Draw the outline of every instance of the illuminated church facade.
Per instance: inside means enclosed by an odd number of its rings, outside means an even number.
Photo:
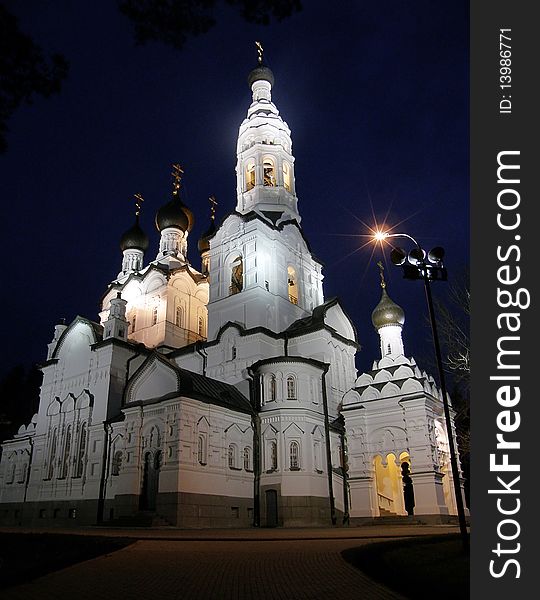
[[[3,523],[76,525],[100,522],[196,527],[301,526],[353,524],[382,516],[410,514],[439,521],[456,513],[441,395],[433,379],[405,355],[402,339],[404,312],[389,298],[382,278],[382,295],[372,319],[381,341],[381,355],[369,372],[358,375],[354,359],[359,346],[355,327],[337,298],[324,299],[322,265],[313,255],[301,225],[295,182],[291,133],[272,100],[273,73],[261,62],[248,76],[253,99],[239,131],[237,150],[237,200],[235,209],[217,227],[213,212],[209,229],[198,242],[202,269],[197,270],[187,260],[187,247],[194,216],[181,199],[181,169],[175,165],[172,199],[158,210],[155,221],[161,238],[155,257],[145,263],[149,242],[137,218],[121,239],[122,267],[103,297],[99,323],[79,316],[69,325],[56,325],[44,364],[39,411],[12,439],[3,443],[0,467],[0,518]],[[404,494],[404,477],[410,471],[413,494]]]

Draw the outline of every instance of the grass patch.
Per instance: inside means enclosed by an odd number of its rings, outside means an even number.
[[[469,598],[469,553],[463,551],[460,535],[445,535],[431,537],[371,544],[346,550],[342,554],[344,559],[370,577],[402,595],[415,600],[433,599],[435,597],[440,600]]]
[[[16,533],[0,533],[0,589],[27,582],[51,572],[59,570],[85,560],[91,559],[120,549],[137,541],[129,538],[109,538],[97,536],[88,536],[41,533],[22,534]]]

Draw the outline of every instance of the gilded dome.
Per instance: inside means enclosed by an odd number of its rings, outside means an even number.
[[[385,287],[383,287],[380,301],[372,313],[372,321],[373,325],[377,330],[383,327],[391,325],[396,325],[403,326],[405,319],[405,315],[403,309],[395,303],[393,301],[387,294]]]

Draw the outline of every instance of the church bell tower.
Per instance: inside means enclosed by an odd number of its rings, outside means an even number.
[[[249,73],[248,82],[252,92],[252,101],[246,118],[240,126],[237,148],[237,204],[236,209],[239,213],[244,214],[255,211],[261,214],[270,214],[275,218],[280,216],[284,219],[293,219],[300,223],[301,219],[297,209],[297,200],[294,181],[294,161],[290,129],[282,119],[276,106],[272,101],[271,95],[274,78],[272,71],[264,64],[262,45],[257,41],[258,57],[258,66]]]
[[[273,73],[264,63],[262,46],[257,42],[258,62],[247,78],[253,96],[246,117],[240,125],[237,146],[237,197],[235,210],[223,222],[214,234],[206,238],[209,249],[203,244],[205,265],[209,265],[210,289],[208,339],[213,339],[227,322],[232,322],[248,329],[262,326],[275,332],[282,332],[294,322],[310,315],[315,307],[324,302],[322,283],[322,266],[312,255],[308,242],[302,229],[295,186],[291,133],[272,100]]]

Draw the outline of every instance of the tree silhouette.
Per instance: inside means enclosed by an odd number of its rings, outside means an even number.
[[[66,77],[68,70],[68,64],[65,58],[59,54],[53,54],[48,61],[42,50],[31,38],[20,31],[17,19],[0,3],[0,153],[5,152],[7,148],[6,135],[8,131],[7,121],[13,113],[23,102],[32,103],[36,95],[47,97],[60,91],[62,80]]]
[[[216,12],[219,5],[225,2],[239,10],[243,18],[250,23],[268,25],[273,18],[279,21],[302,9],[301,0],[117,0],[118,9],[133,22],[136,42],[142,44],[151,41],[161,41],[180,50],[190,37],[205,33],[216,24]],[[11,116],[22,103],[33,103],[35,96],[47,97],[60,91],[62,82],[68,74],[68,62],[62,54],[54,54],[47,58],[41,48],[27,35],[20,30],[18,20],[4,5],[0,3],[0,154],[7,150],[6,134],[9,130],[7,124]]]
[[[11,438],[15,435],[22,424],[28,425],[33,415],[37,412],[39,405],[39,394],[42,381],[42,372],[34,365],[28,370],[22,365],[18,365],[9,371],[0,381],[0,441]]]
[[[216,24],[215,12],[218,7],[224,0],[118,0],[119,10],[132,21],[135,29],[135,37],[138,43],[142,44],[148,41],[161,41],[179,49],[183,47],[189,37],[205,33]],[[239,9],[242,16],[249,23],[268,25],[273,18],[279,21],[302,9],[301,0],[225,0],[226,3]]]

